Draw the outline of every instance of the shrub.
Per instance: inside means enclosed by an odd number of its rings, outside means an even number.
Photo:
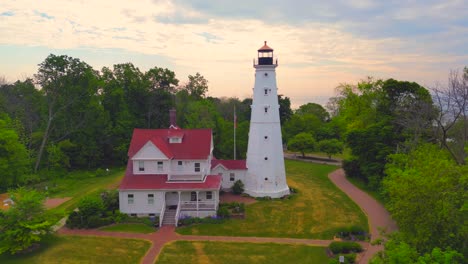
[[[100,196],[106,209],[111,211],[114,212],[119,209],[119,194],[117,190],[108,190],[103,192],[102,192]]]
[[[333,254],[346,253],[362,252],[362,247],[359,243],[353,242],[339,242],[335,241],[330,244],[329,247]]]
[[[230,216],[230,212],[228,208],[223,206],[224,207],[219,207],[217,212],[217,216],[221,218],[229,218]]]
[[[69,228],[80,228],[82,227],[81,216],[78,212],[74,211],[69,215],[68,219],[67,217],[66,226]]]
[[[87,196],[80,200],[78,204],[78,208],[81,215],[85,217],[96,215],[98,215],[99,216],[103,214],[104,210],[104,204],[101,198],[93,196]]]
[[[236,180],[238,181],[235,181],[233,185],[232,190],[234,194],[242,194],[244,191],[244,185],[242,181],[240,180]]]

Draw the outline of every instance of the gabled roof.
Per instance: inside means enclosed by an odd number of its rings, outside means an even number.
[[[119,186],[119,190],[219,190],[221,185],[221,176],[217,175],[208,175],[204,182],[167,182],[167,174],[147,174],[141,175],[137,174],[133,174],[133,162],[129,161],[127,165],[126,173]]]
[[[218,166],[223,166],[225,169],[230,170],[245,170],[247,169],[246,164],[246,160],[224,160],[212,159],[211,164],[211,169],[213,169],[217,167]]]
[[[131,158],[149,141],[153,142],[154,145],[169,158],[180,159],[205,159],[210,155],[211,141],[212,134],[211,129],[175,129],[171,128],[169,129],[134,129],[132,138],[128,152],[128,156]],[[183,137],[182,143],[169,143],[168,139],[171,137]]]

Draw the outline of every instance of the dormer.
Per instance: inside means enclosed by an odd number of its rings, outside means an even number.
[[[168,135],[168,142],[171,144],[179,144],[183,142],[184,133],[178,129],[170,129]]]

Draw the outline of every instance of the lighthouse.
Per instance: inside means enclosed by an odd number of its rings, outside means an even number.
[[[255,76],[255,83],[253,91],[253,99],[251,107],[251,115],[246,165],[248,169],[245,181],[245,192],[254,197],[267,197],[278,198],[289,194],[289,189],[286,180],[279,111],[278,95],[276,81],[276,72],[275,70],[278,65],[277,61],[274,62],[273,49],[269,47],[265,41],[264,45],[258,51],[258,60],[254,60]]]

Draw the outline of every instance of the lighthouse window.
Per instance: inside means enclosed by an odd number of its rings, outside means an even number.
[[[268,139],[268,136],[264,136],[264,139]]]
[[[264,76],[267,77],[268,75],[268,73],[264,73]]]
[[[266,160],[268,160],[268,157],[263,158]]]
[[[268,112],[268,107],[264,107],[265,114],[266,113]]]
[[[268,89],[266,87],[264,90],[264,94],[267,95],[268,95]]]
[[[265,178],[265,181],[269,180],[267,179],[269,178]]]

